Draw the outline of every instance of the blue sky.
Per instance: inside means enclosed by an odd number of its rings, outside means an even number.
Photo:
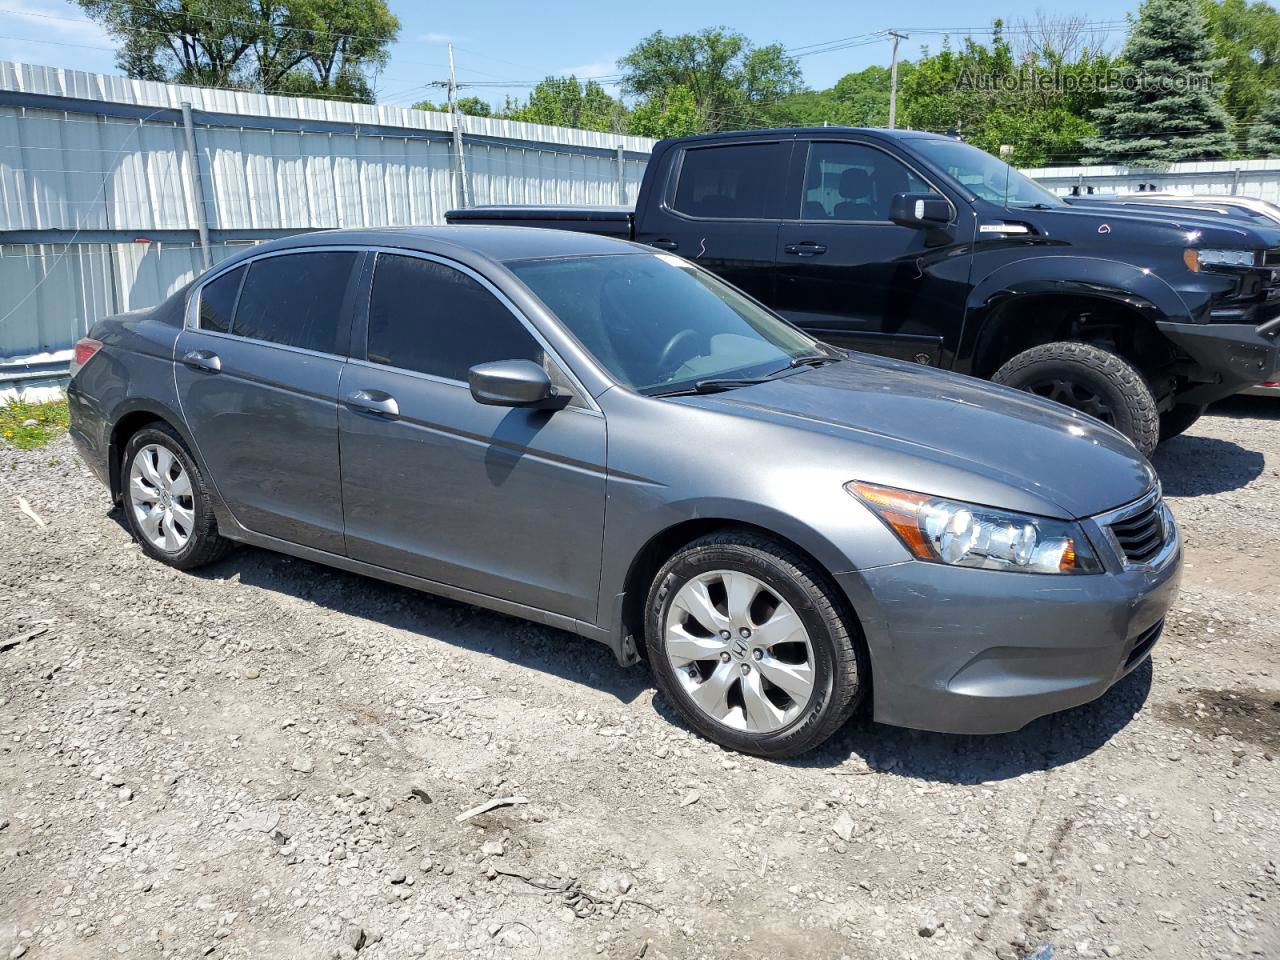
[[[501,105],[504,95],[526,96],[529,84],[549,74],[606,77],[616,76],[615,60],[654,29],[674,34],[719,24],[741,31],[758,44],[777,42],[796,50],[808,85],[826,88],[847,72],[889,62],[890,42],[866,36],[892,27],[913,34],[901,47],[902,56],[915,57],[922,42],[936,49],[942,36],[924,30],[983,31],[997,15],[1012,23],[1044,14],[1085,16],[1092,36],[1117,50],[1123,41],[1123,14],[1136,9],[1137,2],[1117,4],[1096,0],[1074,0],[1068,5],[1045,0],[1003,0],[974,9],[939,0],[897,5],[854,3],[816,5],[734,0],[607,2],[488,0],[459,4],[389,1],[402,23],[401,37],[376,84],[382,102],[408,104],[424,98],[439,100],[444,92],[426,85],[447,76],[447,42],[454,42],[459,82],[481,84],[465,91]],[[117,74],[109,36],[85,18],[79,5],[65,0],[0,0],[0,58]],[[806,52],[807,47],[849,37],[858,38],[845,48],[826,52]]]

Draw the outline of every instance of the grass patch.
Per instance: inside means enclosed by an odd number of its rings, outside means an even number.
[[[67,429],[69,422],[68,404],[65,399],[37,403],[16,399],[0,405],[0,440],[22,449],[37,449],[46,445]]]

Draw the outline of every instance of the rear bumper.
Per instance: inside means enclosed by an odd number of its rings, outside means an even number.
[[[872,657],[873,719],[889,724],[947,733],[990,734],[1015,731],[1040,716],[1093,701],[1146,659],[1159,636],[1166,614],[1177,595],[1182,550],[1177,544],[1159,569],[1071,577],[1041,576],[969,569],[912,561],[839,577],[861,619]]]
[[[1210,382],[1195,383],[1176,397],[1179,403],[1206,404],[1225,398],[1261,382],[1280,367],[1280,348],[1276,336],[1260,334],[1255,326],[1244,324],[1209,324],[1158,322],[1159,329],[1200,367]]]
[[[110,474],[105,421],[94,403],[77,388],[73,379],[66,389],[70,423],[68,433],[80,457],[102,483],[110,488]]]

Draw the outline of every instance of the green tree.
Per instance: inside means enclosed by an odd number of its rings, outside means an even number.
[[[493,117],[493,109],[490,103],[479,97],[472,96],[458,98],[457,103],[458,110],[460,114],[482,117]],[[448,101],[438,104],[425,100],[414,104],[413,109],[442,112],[448,112]]]
[[[399,22],[383,0],[157,0],[144,4],[128,0],[77,0],[87,14],[121,42],[116,61],[130,77],[200,85],[373,100],[371,77],[386,63],[388,48],[399,32]]]
[[[502,113],[503,117],[518,121],[608,132],[621,132],[625,125],[625,107],[607,93],[602,86],[593,80],[579,81],[575,76],[565,77],[548,77],[537,85],[526,102],[520,103],[509,99]]]
[[[1247,143],[1248,153],[1251,158],[1261,158],[1280,157],[1280,89],[1274,89],[1269,92],[1265,106],[1256,116],[1256,120],[1251,127]]]
[[[1236,125],[1242,146],[1248,138],[1248,124],[1268,106],[1268,92],[1280,87],[1280,12],[1267,2],[1240,0],[1204,0],[1203,6],[1214,44],[1214,56],[1220,62],[1213,75],[1221,86],[1223,102]]]
[[[1100,132],[1087,145],[1091,161],[1139,164],[1164,164],[1183,160],[1219,158],[1231,152],[1233,145],[1228,129],[1230,118],[1220,99],[1213,76],[1216,63],[1208,22],[1198,0],[1144,0],[1121,55],[1126,64],[1122,84],[1109,91],[1104,104],[1093,112]]]
[[[630,134],[658,139],[686,136],[702,132],[701,124],[696,102],[691,91],[682,85],[674,85],[659,95],[652,96],[638,103],[630,113],[627,122],[627,130]]]
[[[948,37],[936,55],[926,51],[900,82],[898,117],[904,127],[942,132],[955,130],[980,148],[997,154],[1002,146],[1013,148],[1007,159],[1016,166],[1039,166],[1071,163],[1081,155],[1083,141],[1096,132],[1086,115],[1103,101],[1099,91],[1110,63],[1108,57],[1085,45],[1057,46],[1054,24],[1045,24],[1044,34],[1017,52],[1005,37],[1002,21],[996,20],[990,45],[967,38],[954,50]]]
[[[680,85],[691,93],[697,113],[699,130],[710,131],[747,128],[767,122],[769,106],[802,89],[800,69],[796,60],[788,56],[779,44],[755,47],[744,35],[719,27],[671,37],[658,31],[645,38],[618,62],[624,73],[624,92],[645,99],[664,97],[669,89]]]

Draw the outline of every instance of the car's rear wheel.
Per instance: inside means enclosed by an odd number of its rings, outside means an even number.
[[[649,658],[660,691],[698,733],[734,750],[770,757],[794,756],[816,746],[838,730],[865,696],[869,679],[868,659],[857,624],[835,587],[812,562],[772,538],[745,532],[724,532],[701,537],[678,552],[657,574],[647,599],[646,636]]]
[[[212,562],[226,554],[233,544],[217,532],[212,507],[202,474],[180,438],[168,425],[158,422],[133,433],[125,447],[122,465],[123,504],[127,525],[140,546],[151,557],[178,569],[191,569]]]
[[[1142,374],[1122,357],[1098,346],[1077,342],[1055,342],[1037,346],[1015,355],[992,376],[992,381],[1027,391],[1089,414],[1127,436],[1144,455],[1151,455],[1160,438],[1160,418],[1155,397]]]

